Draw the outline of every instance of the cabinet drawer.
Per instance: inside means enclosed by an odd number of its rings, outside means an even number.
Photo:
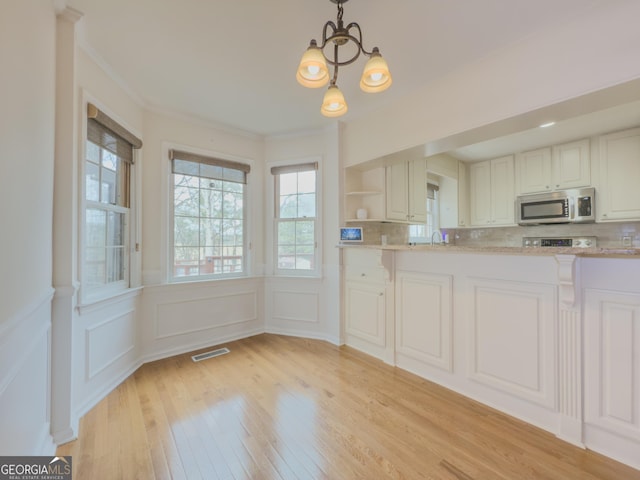
[[[377,267],[382,267],[382,250],[374,249],[347,248],[343,250],[344,265],[352,266]]]
[[[369,267],[353,265],[345,266],[345,281],[351,281],[381,284],[383,285],[388,280],[386,270],[381,267]]]

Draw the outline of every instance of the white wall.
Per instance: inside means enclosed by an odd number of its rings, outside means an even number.
[[[266,250],[265,307],[265,327],[268,332],[324,339],[337,344],[342,343],[340,331],[340,282],[339,253],[336,247],[339,222],[339,179],[341,175],[339,164],[339,129],[331,128],[324,131],[295,136],[286,136],[267,139],[265,153],[267,167],[265,171],[265,198],[264,207]],[[274,276],[274,180],[269,170],[271,165],[300,162],[301,161],[319,161],[320,202],[319,209],[320,226],[322,234],[319,240],[319,248],[322,254],[321,278]]]
[[[148,111],[145,115],[144,141],[145,145],[145,163],[142,181],[143,198],[142,225],[143,277],[142,315],[139,328],[142,357],[145,361],[189,351],[264,332],[264,307],[262,274],[264,270],[263,206],[263,141],[261,137],[206,124],[172,115]],[[170,165],[168,152],[172,147],[250,164],[251,170],[247,181],[248,219],[247,223],[249,244],[248,277],[232,280],[179,283],[168,284],[168,252],[171,228],[168,224],[170,203],[169,198]]]
[[[79,48],[78,31],[82,24],[81,13],[67,9],[59,16],[57,28],[57,59],[56,136],[54,253],[53,277],[56,293],[53,304],[52,434],[57,444],[72,440],[77,436],[79,418],[140,365],[137,327],[139,291],[134,289],[126,294],[96,302],[83,295],[81,261],[83,231],[81,227],[84,207],[81,183],[84,165],[84,145],[86,138],[86,103],[93,103],[137,136],[141,136],[143,113],[141,105],[83,50]],[[133,204],[139,203],[140,192],[135,180],[142,169],[144,155],[140,150],[133,168]],[[130,252],[132,263],[139,264],[139,254]]]
[[[53,191],[55,87],[55,14],[50,0],[5,0],[0,7],[0,62],[2,69],[0,132],[0,157],[3,163],[3,184],[0,190],[0,221],[2,228],[0,259],[3,274],[0,278],[0,416],[0,451],[4,455],[40,455],[52,453],[53,446],[49,432],[49,390],[52,254],[52,203]]]
[[[640,77],[640,33],[635,22],[640,14],[640,2],[633,0],[623,0],[614,2],[603,2],[602,6],[590,10],[576,19],[530,36],[515,44],[501,49],[479,61],[462,67],[443,78],[424,86],[421,90],[378,112],[345,125],[344,165],[353,165],[414,146],[433,141],[618,84]]]
[[[179,147],[196,152],[201,152],[251,164],[251,172],[248,177],[249,189],[250,240],[253,244],[251,255],[250,273],[260,275],[263,270],[264,258],[262,244],[262,206],[263,142],[262,137],[222,129],[218,127],[173,115],[147,111],[145,115],[144,141],[145,145],[145,162],[142,184],[143,223],[142,228],[143,284],[147,285],[167,283],[167,245],[169,229],[167,225],[169,202],[168,204],[170,166],[167,152],[169,148]]]

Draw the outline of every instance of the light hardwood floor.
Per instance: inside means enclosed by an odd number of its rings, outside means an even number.
[[[509,479],[598,479],[625,480],[640,479],[640,472],[597,454],[571,446],[549,434],[401,370],[386,365],[348,347],[336,347],[325,342],[272,335],[262,335],[226,344],[232,353],[195,364],[187,354],[144,365],[82,419],[78,440],[59,447],[56,455],[73,455],[74,479],[320,479]]]

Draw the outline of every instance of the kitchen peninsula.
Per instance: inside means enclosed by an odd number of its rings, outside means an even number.
[[[342,245],[344,294],[343,333],[346,344],[544,429],[573,444],[592,449],[640,469],[640,346],[640,249],[615,247],[569,248],[538,248],[509,246],[421,245]]]

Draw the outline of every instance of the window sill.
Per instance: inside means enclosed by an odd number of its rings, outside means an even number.
[[[166,290],[185,288],[188,289],[192,288],[221,286],[236,283],[240,284],[250,282],[260,281],[265,277],[262,275],[248,275],[248,276],[207,279],[196,279],[176,281],[168,281],[164,283],[156,284],[149,284],[144,286],[144,289],[149,292],[156,292]]]
[[[102,308],[109,304],[138,296],[144,288],[141,286],[138,287],[128,288],[118,292],[109,292],[108,294],[101,296],[96,295],[87,299],[84,303],[80,303],[75,306],[80,314],[86,314]]]
[[[318,280],[322,280],[323,276],[319,274],[314,273],[313,275],[307,274],[302,274],[280,273],[276,273],[267,276],[270,278],[293,279],[301,279]]]

